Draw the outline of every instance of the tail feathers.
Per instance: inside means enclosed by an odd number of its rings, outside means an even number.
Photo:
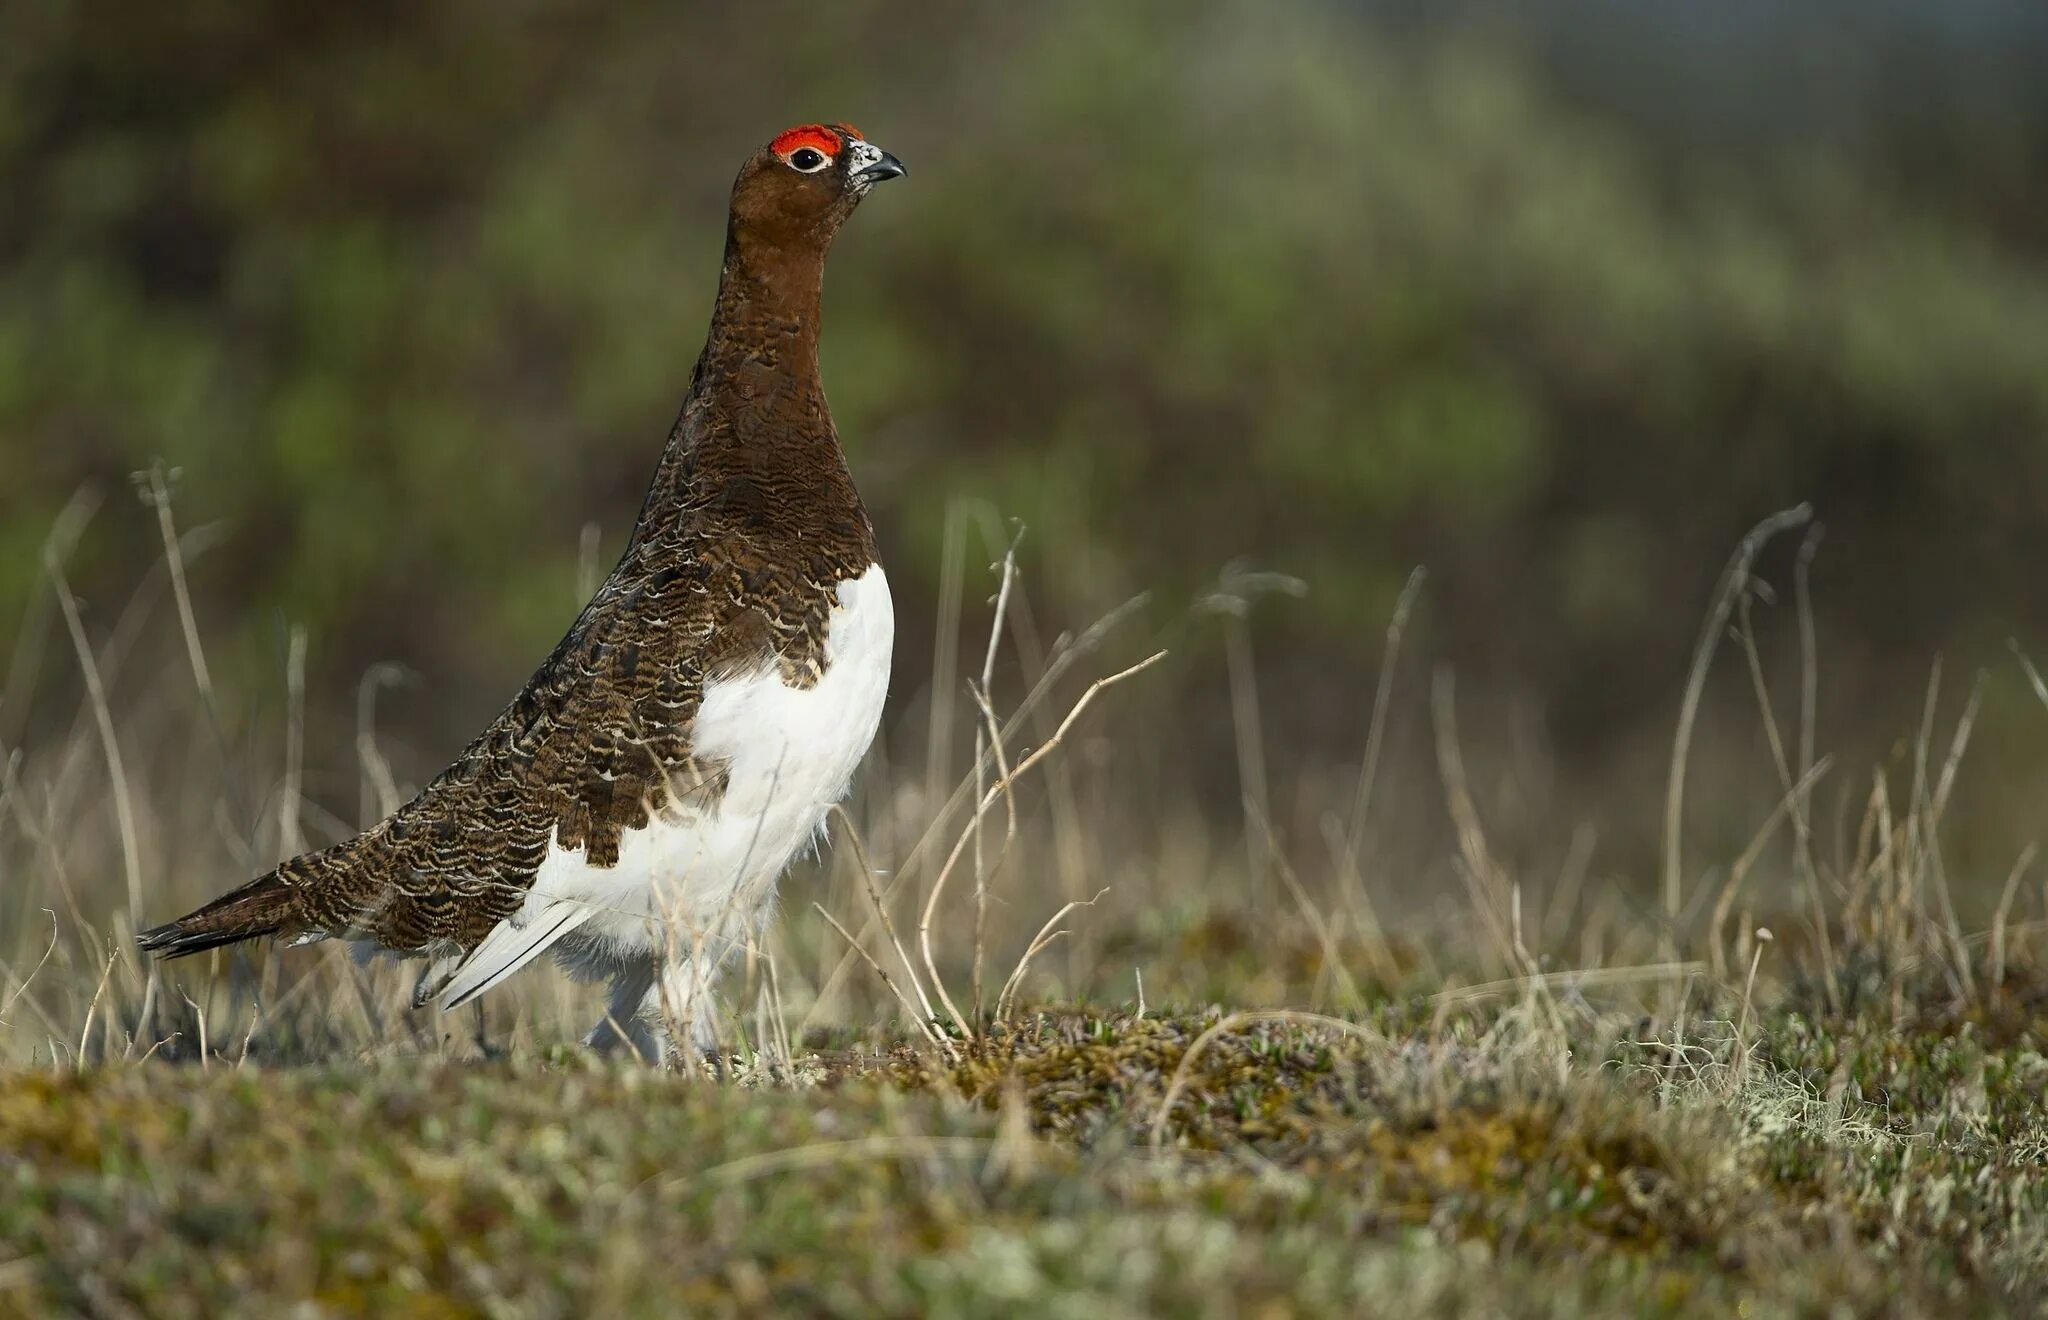
[[[594,903],[557,900],[526,913],[526,919],[515,924],[514,919],[501,922],[469,954],[436,992],[443,1012],[448,1011],[489,990],[596,915],[601,909]]]
[[[240,941],[283,933],[292,925],[297,903],[296,890],[272,873],[256,879],[177,920],[140,933],[136,940],[143,950],[168,958],[177,958]]]

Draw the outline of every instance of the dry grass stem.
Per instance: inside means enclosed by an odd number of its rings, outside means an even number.
[[[997,1000],[996,1015],[998,1019],[1007,1017],[1015,1007],[1015,996],[1033,958],[1063,932],[1054,928],[1059,921],[1078,908],[1092,906],[1110,891],[1105,888],[1088,900],[1070,901],[1055,912],[1041,927],[1020,957],[1010,976],[1006,981]]]
[[[1000,576],[978,688],[973,695],[984,721],[976,730],[974,769],[977,797],[985,792],[989,757],[995,756],[999,778],[1008,779],[999,729],[992,702],[995,663],[1016,575],[1016,551],[1024,532],[1020,525],[1004,553],[999,568]],[[985,857],[981,817],[976,815],[974,828],[975,912],[971,982],[974,1017],[978,1024],[982,1018],[988,896],[992,875]],[[1015,796],[1006,794],[1007,827],[1003,855],[1007,854],[1016,832]]]
[[[134,810],[119,742],[98,665],[85,634],[76,600],[69,587],[60,561],[52,551],[45,561],[82,673],[108,773],[122,849],[124,875],[127,885],[127,912],[132,925],[141,911],[141,861]]]
[[[1386,630],[1380,670],[1376,683],[1365,746],[1345,837],[1347,851],[1355,857],[1363,846],[1382,752],[1402,641],[1410,615],[1426,579],[1426,569],[1419,565],[1411,572],[1398,597]]]
[[[1722,956],[1723,936],[1729,916],[1745,879],[1759,860],[1778,827],[1789,818],[1796,819],[1800,804],[1809,798],[1814,787],[1831,767],[1825,758],[1808,770],[1799,782],[1788,786],[1774,808],[1731,868],[1714,908],[1709,930],[1708,947],[1715,978],[1726,980],[1726,967]],[[1813,913],[1816,922],[1824,928],[1828,917],[1824,909]],[[1823,952],[1824,969],[1832,985],[1832,963]]]
[[[1583,969],[1539,972],[1466,986],[1453,987],[1429,996],[1430,1004],[1447,1006],[1467,1003],[1526,990],[1534,983],[1546,987],[1569,987],[1581,990],[1639,984],[1686,981],[1710,973],[1706,963],[1690,961],[1630,966],[1590,966]]]
[[[1094,681],[1077,700],[1051,736],[981,795],[967,828],[963,829],[930,888],[920,919],[918,935],[925,966],[932,979],[932,988],[964,1038],[972,1035],[970,1026],[947,992],[937,970],[930,939],[932,919],[952,873],[972,837],[974,826],[999,796],[1008,793],[1016,780],[1039,764],[1061,745],[1072,727],[1100,693],[1161,661],[1167,653],[1160,651],[1127,668]]]
[[[1666,939],[1675,945],[1682,906],[1681,829],[1687,769],[1694,730],[1709,671],[1735,602],[1747,588],[1754,561],[1772,537],[1810,522],[1811,508],[1803,503],[1766,518],[1745,535],[1723,573],[1698,640],[1683,695],[1669,773],[1665,803],[1663,881],[1665,918],[1670,927]]]
[[[906,1017],[916,1025],[929,1042],[936,1044],[945,1043],[945,1038],[932,1027],[928,1015],[921,1011],[921,1007],[903,991],[874,957],[822,904],[814,902],[812,906],[848,944],[853,951],[872,969],[883,986],[896,998]]]
[[[1482,922],[1503,965],[1517,966],[1513,942],[1506,925],[1505,909],[1509,884],[1505,871],[1493,857],[1467,781],[1456,721],[1454,677],[1448,668],[1438,668],[1432,681],[1432,706],[1438,767],[1459,850],[1459,874],[1467,885],[1472,907]]]
[[[1990,938],[1992,983],[1994,987],[2003,988],[2007,967],[2007,937],[2009,916],[2021,881],[2036,857],[2037,845],[2029,842],[2016,860],[2004,884],[1994,917]]]

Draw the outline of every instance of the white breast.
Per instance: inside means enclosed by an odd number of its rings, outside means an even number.
[[[893,605],[885,573],[875,564],[861,577],[841,583],[826,635],[824,675],[810,687],[789,687],[773,663],[752,675],[708,685],[693,728],[692,748],[700,758],[727,766],[728,783],[717,813],[723,823],[761,833],[775,870],[817,829],[829,807],[842,798],[876,731],[885,699],[893,648]]]
[[[884,571],[874,564],[861,577],[840,583],[826,633],[823,675],[808,688],[787,685],[775,663],[706,686],[690,739],[697,757],[726,768],[725,792],[709,807],[686,801],[622,836],[618,863],[605,869],[587,865],[583,852],[552,842],[521,911],[493,931],[469,956],[442,996],[444,1007],[487,989],[548,947],[573,934],[578,964],[635,956],[657,949],[707,958],[711,967],[765,917],[779,875],[798,852],[817,837],[831,806],[842,798],[879,725],[893,652],[893,604]]]
[[[841,583],[826,635],[823,676],[809,687],[788,686],[772,660],[753,673],[711,683],[703,696],[691,734],[692,751],[705,762],[726,767],[725,791],[710,810],[683,807],[623,836],[619,864],[603,870],[583,866],[581,855],[552,848],[536,880],[536,891],[557,887],[569,893],[592,890],[623,916],[680,919],[695,927],[717,926],[732,909],[748,920],[772,895],[773,883],[797,852],[814,839],[831,806],[842,798],[875,734],[884,704],[893,650],[893,605],[885,573],[877,564],[860,577]],[[604,922],[606,935],[633,942],[628,923]]]

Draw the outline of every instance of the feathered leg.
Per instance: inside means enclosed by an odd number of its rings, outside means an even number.
[[[651,1064],[663,1061],[663,1043],[657,1039],[653,1025],[644,1020],[643,1007],[656,979],[659,967],[657,955],[650,953],[623,961],[614,975],[605,1017],[585,1037],[585,1044],[603,1055],[626,1050]]]

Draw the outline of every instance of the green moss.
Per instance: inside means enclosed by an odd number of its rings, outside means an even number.
[[[877,1054],[820,1037],[798,1090],[599,1065],[577,1052],[471,1066],[416,1060],[304,1070],[148,1065],[0,1074],[0,1309],[252,1309],[308,1298],[337,1313],[457,1314],[496,1308],[668,1312],[987,1310],[1458,1309],[1544,1314],[1726,1310],[1792,1314],[1841,1299],[1856,1308],[1995,1309],[2041,1293],[2048,1212],[2042,1056],[1962,1031],[1893,1030],[1877,1019],[1769,1012],[1747,1061],[1679,1076],[1653,1022],[1620,1032],[1616,1016],[1545,1017],[1514,1001],[1442,1017],[1422,1003],[1379,1002],[1352,1031],[1257,1017],[1217,1032],[1218,1014],[1110,1015],[1048,1010],[999,1024],[954,1055],[902,1046]]]

